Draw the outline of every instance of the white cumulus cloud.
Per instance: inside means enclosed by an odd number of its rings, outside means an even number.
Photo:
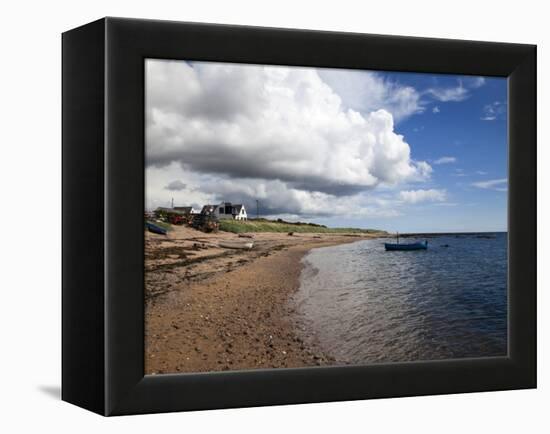
[[[483,109],[483,114],[480,119],[484,121],[493,121],[499,119],[504,119],[507,109],[507,105],[505,102],[495,101],[495,102],[485,105]]]
[[[447,102],[452,101],[457,102],[465,100],[469,97],[469,93],[468,89],[463,86],[461,82],[459,82],[459,85],[455,87],[443,88],[430,88],[425,91],[435,99],[442,102]]]
[[[400,84],[384,78],[379,74],[372,71],[329,69],[319,69],[318,72],[321,79],[330,86],[332,90],[340,96],[345,107],[364,113],[368,113],[376,110],[383,109],[391,113],[395,121],[398,122],[410,116],[424,111],[424,106],[419,92],[413,87]]]
[[[414,204],[422,202],[442,202],[446,200],[446,191],[438,189],[421,189],[417,190],[401,191],[399,194],[400,199],[405,202],[409,203]]]
[[[485,84],[485,77],[463,77],[457,80],[457,85],[449,87],[432,87],[427,89],[422,93],[430,96],[437,101],[446,102],[459,102],[468,99],[471,95],[471,90],[479,88]],[[436,113],[435,108],[433,113]],[[439,113],[439,108],[437,106],[438,111]]]
[[[483,181],[475,182],[471,184],[472,186],[483,189],[489,189],[499,191],[507,191],[507,187],[508,179],[506,178],[500,178],[502,179],[498,179]]]
[[[445,164],[454,163],[457,161],[456,157],[448,156],[444,156],[434,161],[433,164],[439,165],[441,164]]]
[[[265,196],[264,203],[274,211],[312,213],[332,212],[339,209],[337,199],[353,196],[373,189],[379,185],[396,185],[429,179],[432,168],[427,162],[414,160],[405,138],[394,131],[394,117],[388,108],[375,104],[365,112],[350,108],[322,78],[317,69],[303,68],[157,60],[147,60],[146,68],[146,156],[148,191],[150,204],[166,200],[166,194],[162,190],[177,177],[182,186],[197,200],[215,197],[235,201]],[[408,97],[402,96],[412,91],[394,86],[385,96],[404,108]],[[162,168],[170,168],[172,178],[158,181]],[[346,202],[341,209],[348,207]]]
[[[486,83],[486,79],[484,77],[478,76],[476,77],[468,77],[464,78],[465,81],[468,86],[474,89],[478,88],[482,86]]]

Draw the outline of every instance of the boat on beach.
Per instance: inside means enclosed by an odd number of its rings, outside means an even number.
[[[166,235],[167,231],[167,230],[158,225],[155,224],[151,222],[147,221],[145,224],[147,228],[150,232],[162,235]]]
[[[428,241],[412,243],[385,243],[385,247],[386,251],[399,251],[422,250],[426,250],[428,246]]]
[[[219,246],[224,248],[237,249],[250,249],[254,246],[254,242],[250,242],[230,241],[222,241],[224,242],[219,242]]]

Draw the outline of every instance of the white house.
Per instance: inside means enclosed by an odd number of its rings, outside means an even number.
[[[239,220],[247,220],[247,213],[244,205],[242,204],[236,204],[232,205],[232,213],[234,217],[234,219]]]
[[[219,219],[226,219],[231,218],[237,220],[247,220],[247,215],[245,207],[243,204],[233,204],[229,202],[223,202],[218,205],[204,205],[201,212],[203,214],[210,214],[214,215]]]

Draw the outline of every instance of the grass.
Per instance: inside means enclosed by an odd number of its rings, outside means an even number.
[[[326,233],[367,234],[385,232],[373,229],[343,228],[331,228],[321,225],[299,222],[295,223],[282,221],[276,221],[264,219],[255,219],[246,221],[242,221],[226,219],[220,219],[220,230],[234,233],[257,232],[276,232],[287,233],[291,232],[298,233]]]

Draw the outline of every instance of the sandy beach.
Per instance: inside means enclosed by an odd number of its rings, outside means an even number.
[[[242,250],[221,248],[217,243],[230,240],[249,241],[227,231],[207,234],[182,226],[176,226],[165,236],[146,233],[145,344],[145,370],[147,374],[316,366],[331,364],[331,357],[323,352],[316,343],[314,331],[308,330],[289,299],[299,286],[299,278],[302,267],[301,258],[312,248],[339,244],[361,240],[376,235],[299,233],[290,236],[286,233],[254,233],[254,249]]]

